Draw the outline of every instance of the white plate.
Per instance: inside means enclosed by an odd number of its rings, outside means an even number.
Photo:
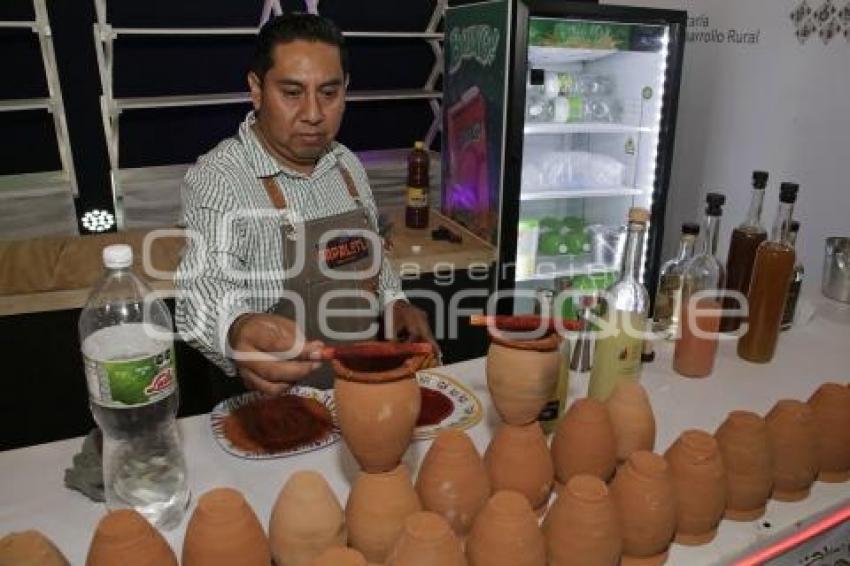
[[[227,452],[240,458],[259,460],[272,459],[297,455],[321,449],[331,445],[338,441],[341,436],[338,428],[333,391],[329,390],[321,390],[305,386],[294,386],[288,390],[287,394],[314,399],[326,407],[330,413],[334,424],[332,431],[322,440],[306,444],[287,450],[276,452],[249,452],[231,443],[224,433],[224,419],[238,408],[262,398],[262,394],[258,392],[248,392],[222,401],[213,409],[210,415],[210,422],[213,434],[219,445]]]
[[[421,387],[441,392],[447,396],[453,403],[453,411],[438,423],[433,425],[417,427],[414,432],[414,439],[420,440],[434,438],[440,431],[451,428],[464,429],[470,428],[479,422],[483,416],[483,411],[481,402],[469,389],[451,377],[431,369],[417,371],[417,381]]]

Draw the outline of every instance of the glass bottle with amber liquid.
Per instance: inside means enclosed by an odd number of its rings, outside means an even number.
[[[420,229],[427,228],[429,217],[428,192],[429,188],[429,173],[430,157],[422,141],[416,141],[413,149],[408,156],[407,198],[406,199],[405,224],[407,228]]]
[[[798,261],[795,266],[786,302],[781,325],[781,330],[787,330],[791,328],[794,323],[798,301],[804,276],[804,268],[801,262]],[[795,246],[797,237],[799,231],[800,223],[796,220],[791,222],[789,237],[789,242],[791,246]]]
[[[726,266],[726,291],[736,291],[745,297],[748,293],[757,247],[767,239],[767,232],[760,220],[764,196],[769,174],[764,171],[754,171],[752,177],[752,191],[750,204],[746,219],[732,231]],[[738,329],[742,321],[740,317],[726,315],[721,321],[720,330],[724,332],[732,332]],[[740,301],[732,297],[726,297],[723,303],[726,310],[737,310],[741,306]]]
[[[602,318],[604,322],[596,341],[588,390],[588,396],[604,402],[619,382],[630,379],[639,380],[642,370],[641,356],[645,337],[649,300],[648,293],[640,281],[640,273],[643,257],[644,238],[650,214],[648,210],[641,208],[632,208],[629,212],[628,233],[619,278],[604,294]]]
[[[682,276],[687,263],[693,255],[695,245],[700,228],[698,224],[691,222],[682,223],[679,249],[675,257],[664,263],[660,269],[658,288],[654,305],[654,311],[653,330],[667,340],[673,340],[678,334],[679,327],[682,283]]]
[[[688,377],[704,377],[710,374],[713,368],[717,350],[720,319],[722,303],[720,298],[724,283],[724,268],[715,255],[723,205],[726,197],[719,193],[707,193],[706,198],[707,205],[703,228],[703,234],[698,251],[686,264],[682,277],[682,289],[680,327],[680,335],[676,342],[673,360],[673,370],[682,375]]]
[[[768,363],[774,356],[787,296],[794,270],[796,255],[789,236],[794,205],[799,187],[793,183],[782,183],[780,190],[780,200],[776,218],[772,228],[770,240],[763,242],[757,250],[750,288],[747,296],[749,305],[748,328],[738,341],[737,351],[740,358],[757,363]]]

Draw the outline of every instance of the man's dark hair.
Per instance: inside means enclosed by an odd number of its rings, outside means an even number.
[[[330,20],[318,15],[306,13],[287,13],[271,19],[264,24],[258,34],[251,70],[262,80],[267,72],[273,65],[273,51],[276,45],[288,43],[298,40],[320,42],[335,46],[339,49],[341,65],[344,75],[348,76],[348,56],[343,34],[337,26]]]

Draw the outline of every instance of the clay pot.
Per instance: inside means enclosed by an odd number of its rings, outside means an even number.
[[[216,488],[207,492],[199,498],[196,508],[188,522],[183,547],[182,566],[229,566],[236,564],[247,566],[268,566],[272,558],[267,538],[257,517],[240,492],[231,488]]]
[[[460,542],[448,522],[440,515],[430,512],[418,512],[407,517],[404,524],[404,530],[395,545],[387,561],[387,566],[466,566],[467,562]]]
[[[584,398],[574,402],[567,411],[556,428],[551,448],[555,471],[556,479],[562,486],[572,477],[579,474],[589,474],[597,477],[606,482],[611,478],[616,468],[616,443],[613,426],[605,404],[590,398]]]
[[[815,426],[817,432],[816,449],[819,471],[818,479],[825,482],[842,482],[850,479],[850,389],[835,383],[827,383],[820,386],[808,401],[809,406],[813,409]]]
[[[318,556],[311,564],[311,566],[367,566],[366,560],[360,552],[354,549],[345,547],[331,547]]]
[[[724,465],[726,480],[726,505],[725,518],[737,521],[752,521],[762,516],[773,487],[773,467],[766,423],[762,417],[750,411],[732,411],[718,429],[715,435]]]
[[[351,451],[363,470],[372,473],[390,471],[397,466],[410,443],[421,406],[421,396],[415,374],[425,356],[391,358],[353,358],[349,360],[333,360],[335,400],[341,433]]]
[[[499,491],[492,496],[476,518],[466,544],[466,552],[470,566],[546,566],[546,544],[536,516],[525,497],[518,493],[510,491]]]
[[[492,486],[493,491],[509,490],[518,492],[525,496],[534,510],[542,514],[548,502],[554,478],[554,468],[547,444],[539,423],[534,422],[524,425],[502,424],[494,435],[485,453],[484,460]]]
[[[483,461],[469,437],[462,430],[448,429],[439,434],[428,451],[420,467],[415,487],[424,509],[438,513],[444,517],[459,536],[465,536],[471,527],[474,519],[491,494],[490,480]]]
[[[315,471],[300,471],[293,474],[283,486],[272,509],[269,525],[269,539],[272,555],[276,566],[309,566],[316,557],[329,547],[346,545],[346,534],[343,511],[335,495],[323,477]]]
[[[543,526],[550,566],[617,566],[620,560],[621,548],[621,537],[620,520],[613,500],[605,483],[595,475],[579,474],[571,477],[548,512]]]
[[[627,563],[629,559],[638,559],[645,564],[663,564],[666,560],[667,552],[676,530],[676,502],[674,486],[667,461],[659,455],[645,451],[636,451],[618,469],[611,486],[611,491],[617,506],[621,520],[623,539],[623,564]]]
[[[9,533],[0,540],[0,564],[14,566],[69,566],[69,562],[52,542],[40,532],[36,530],[29,530]]]
[[[550,334],[538,340],[522,341],[513,341],[506,334],[490,332],[491,341],[486,360],[486,374],[488,386],[495,408],[504,422],[516,425],[528,424],[536,420],[541,410],[553,394],[557,381],[561,359],[559,348],[560,339],[557,334]]]
[[[124,566],[147,566],[170,565],[177,566],[176,556],[166,540],[140,513],[131,509],[121,509],[110,512],[99,521],[91,541],[86,561],[86,566],[109,566],[117,564]]]
[[[356,480],[350,492],[345,511],[350,546],[360,551],[370,563],[384,563],[402,531],[405,519],[410,515],[421,510],[420,502],[412,484],[409,469],[404,463],[390,471],[376,474],[361,473]]]
[[[799,401],[786,399],[777,402],[766,417],[767,428],[773,463],[773,475],[774,483],[772,498],[781,501],[798,501],[808,496],[811,485],[818,475],[816,446],[817,438],[813,411],[807,404]]]
[[[637,381],[627,380],[618,384],[606,402],[613,427],[617,446],[617,457],[620,462],[627,460],[632,453],[638,450],[652,451],[654,449],[656,430],[655,420],[649,398],[645,390]]]
[[[676,542],[687,545],[699,545],[708,543],[716,537],[717,527],[726,509],[726,480],[723,462],[715,438],[706,432],[699,430],[687,430],[681,434],[677,440],[664,454],[670,468],[676,493],[677,515],[677,527]]]

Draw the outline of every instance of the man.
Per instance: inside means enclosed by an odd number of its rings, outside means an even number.
[[[380,306],[385,309],[390,336],[434,342],[424,313],[406,302],[398,277],[376,244],[377,211],[363,166],[352,152],[334,140],[344,112],[348,73],[347,55],[342,34],[334,24],[318,15],[288,14],[269,21],[260,31],[248,80],[254,111],[248,114],[235,137],[224,140],[187,172],[182,191],[184,215],[189,241],[175,280],[180,291],[176,313],[178,331],[230,375],[239,374],[248,387],[270,394],[280,394],[294,382],[322,373],[320,387],[329,385],[327,369],[316,361],[330,334],[339,342],[339,335],[368,337]],[[331,308],[350,310],[355,316],[327,312]]]

